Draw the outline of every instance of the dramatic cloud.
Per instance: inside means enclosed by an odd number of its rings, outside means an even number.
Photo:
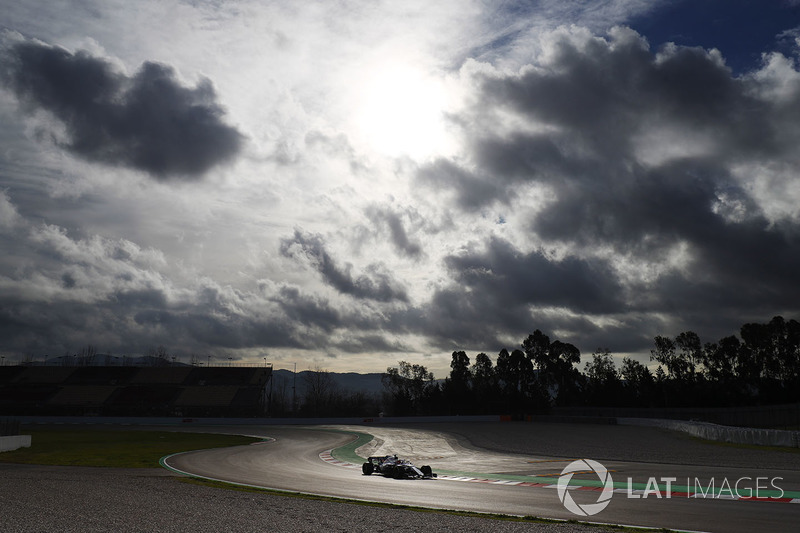
[[[468,250],[445,258],[445,263],[453,282],[435,293],[425,312],[432,318],[427,326],[429,334],[457,346],[457,339],[466,339],[478,343],[482,337],[493,348],[502,346],[510,331],[524,330],[532,323],[542,323],[541,309],[560,315],[563,329],[566,315],[579,313],[602,314],[622,313],[626,310],[621,287],[612,269],[602,261],[585,261],[575,257],[555,258],[541,251],[522,253],[509,243],[498,238],[491,238],[484,249]],[[545,318],[546,324],[552,324],[552,318]]]
[[[587,353],[600,347],[647,362],[654,336],[695,330],[706,343],[737,332],[742,323],[800,315],[800,84],[797,5],[742,3],[725,11],[737,24],[712,33],[724,2],[613,0],[600,4],[557,0],[497,3],[467,0],[343,3],[242,0],[232,3],[166,1],[111,5],[97,0],[35,8],[24,2],[1,0],[0,119],[0,352],[10,358],[71,353],[90,343],[100,351],[134,355],[161,344],[185,359],[191,353],[248,361],[301,362],[346,371],[381,371],[403,358],[446,376],[453,349],[493,354],[516,345],[536,328]],[[756,28],[750,24],[754,11],[768,19]]]
[[[176,78],[174,70],[166,65],[146,62],[134,76],[128,77],[116,71],[109,62],[83,51],[75,53],[36,42],[20,42],[8,49],[3,60],[5,83],[31,111],[39,109],[52,113],[65,126],[66,138],[62,145],[74,154],[89,160],[141,170],[159,178],[180,177],[198,177],[213,167],[232,158],[241,150],[243,136],[222,121],[223,111],[217,103],[214,88],[209,80],[204,79],[194,88],[183,87]]]
[[[0,235],[3,239],[4,253],[0,258],[0,291],[3,295],[0,311],[0,330],[6,349],[28,354],[59,356],[89,344],[102,345],[104,350],[144,353],[149,347],[160,344],[173,346],[177,353],[185,356],[192,351],[203,351],[211,345],[223,350],[265,346],[301,347],[301,336],[293,316],[263,297],[256,287],[249,291],[237,290],[205,278],[197,278],[170,265],[161,251],[141,247],[130,241],[96,236],[75,239],[63,227],[33,222],[20,215],[5,194],[0,194]]]
[[[494,126],[469,129],[470,157],[461,161],[441,159],[421,169],[417,180],[428,187],[449,187],[462,208],[473,211],[497,204],[520,211],[530,240],[581,256],[551,263],[538,253],[502,253],[498,240],[489,241],[486,255],[446,259],[455,280],[471,288],[484,304],[500,293],[510,305],[522,299],[535,306],[560,306],[572,312],[600,316],[624,313],[721,312],[720,306],[748,307],[764,314],[793,307],[800,291],[792,280],[800,269],[800,209],[775,206],[772,195],[758,194],[766,181],[800,201],[792,176],[800,174],[800,159],[790,146],[800,144],[800,86],[796,71],[777,57],[768,58],[763,70],[735,79],[717,52],[667,45],[654,54],[639,34],[618,27],[606,39],[582,30],[559,30],[550,35],[537,62],[511,75],[474,65],[467,68],[481,89],[475,119]],[[525,190],[541,189],[540,204],[531,207],[518,200]],[[773,98],[777,86],[782,88],[781,99]]]
[[[613,272],[599,261],[592,264],[574,257],[560,259],[550,258],[540,251],[522,254],[507,242],[494,238],[487,243],[487,250],[447,257],[446,264],[455,283],[459,286],[482,296],[483,301],[493,301],[500,305],[516,308],[527,306],[579,309],[592,313],[616,312],[620,310],[619,296],[620,288],[615,281]]]
[[[406,228],[405,218],[414,218],[414,213],[408,213],[406,217],[403,213],[399,213],[389,208],[382,208],[374,206],[367,210],[367,215],[376,227],[387,230],[391,242],[400,255],[415,259],[419,259],[422,254],[422,246],[410,237]]]
[[[368,273],[353,277],[351,264],[346,264],[341,268],[327,251],[322,236],[307,234],[297,229],[292,238],[282,240],[281,247],[281,253],[287,257],[305,258],[322,276],[324,282],[342,293],[361,299],[375,300],[380,302],[407,301],[407,296],[405,291],[391,276],[381,264],[373,264],[368,267]]]

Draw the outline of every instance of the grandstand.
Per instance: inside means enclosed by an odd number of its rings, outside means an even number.
[[[0,366],[0,415],[121,416],[241,417],[269,416],[269,412],[272,366],[232,367],[203,367],[179,365],[156,367],[116,366],[19,366]]]

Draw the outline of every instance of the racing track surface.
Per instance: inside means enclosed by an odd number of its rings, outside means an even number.
[[[232,432],[269,437],[275,439],[248,446],[191,452],[172,456],[165,461],[168,467],[187,474],[261,487],[356,499],[438,508],[562,519],[582,519],[588,521],[699,531],[749,532],[756,531],[796,531],[800,518],[800,503],[790,503],[712,499],[664,498],[629,499],[623,494],[615,494],[607,508],[597,515],[584,518],[571,514],[559,501],[556,490],[549,488],[470,482],[444,479],[426,480],[395,480],[376,475],[363,477],[358,466],[347,467],[323,461],[319,454],[354,441],[354,435],[319,428],[275,427],[248,427],[237,430],[214,428],[207,431]],[[373,443],[359,449],[360,454],[383,453],[387,447],[420,452],[410,458],[418,465],[431,464],[436,472],[443,469],[473,472],[529,472],[533,469],[560,471],[568,460],[562,457],[534,457],[462,448],[455,440],[436,432],[406,428],[344,427],[377,436]],[[618,482],[628,476],[667,476],[676,474],[676,465],[645,464],[621,461],[602,461]],[[748,471],[706,467],[684,468],[682,472],[716,478],[756,474]],[[785,475],[782,488],[795,492],[800,488],[797,472],[770,471],[760,475]],[[571,491],[577,503],[597,502],[597,493]]]

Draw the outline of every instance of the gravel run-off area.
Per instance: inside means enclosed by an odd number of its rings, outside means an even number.
[[[552,531],[561,533],[598,532],[600,528],[564,523],[527,523],[325,501],[263,493],[245,492],[196,484],[161,469],[132,469],[42,466],[0,464],[0,531],[5,533],[28,532],[256,532],[274,531],[287,532],[474,532],[489,531],[503,533]]]

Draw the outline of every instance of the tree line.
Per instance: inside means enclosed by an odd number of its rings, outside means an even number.
[[[383,408],[386,413],[394,416],[444,414],[453,415],[542,412],[553,406],[664,407],[719,407],[793,402],[800,401],[800,323],[777,316],[765,324],[749,323],[741,326],[739,338],[735,335],[704,344],[696,333],[688,330],[674,337],[655,336],[649,366],[629,357],[624,357],[618,369],[608,348],[597,349],[579,372],[580,352],[573,344],[551,339],[538,329],[524,339],[519,347],[510,352],[504,347],[493,360],[485,353],[476,354],[473,363],[464,351],[453,351],[448,378],[438,382],[425,366],[400,361],[398,367],[389,367],[382,377],[384,387]]]

